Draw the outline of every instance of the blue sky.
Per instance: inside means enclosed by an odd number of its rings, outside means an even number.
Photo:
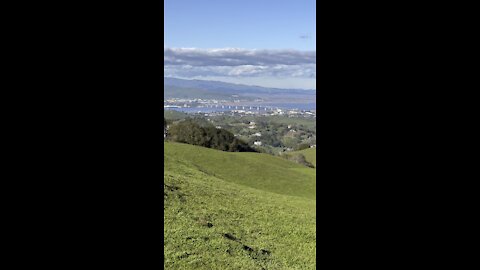
[[[166,76],[185,78],[208,79],[265,86],[288,88],[315,88],[316,66],[316,5],[314,0],[205,0],[165,0],[164,52]],[[211,61],[212,57],[217,61]],[[276,59],[282,59],[276,63]]]

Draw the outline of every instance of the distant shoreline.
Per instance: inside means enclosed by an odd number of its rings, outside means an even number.
[[[256,106],[260,106],[263,107],[267,106],[273,108],[277,108],[285,110],[291,110],[296,109],[304,111],[316,111],[316,103],[307,104],[303,103],[304,104],[298,103],[282,103],[284,104],[277,103],[273,104],[263,103],[264,104],[250,105],[234,105],[230,108],[224,107],[223,109],[221,106],[217,107],[192,107],[170,106],[171,105],[164,106],[164,110],[172,110],[190,113],[202,112],[205,113],[234,111],[232,110],[244,109],[241,107],[245,107],[245,109],[250,110],[249,106],[253,106],[251,111],[256,111]],[[239,107],[237,109],[233,106]],[[263,112],[263,109],[259,110]],[[224,105],[227,106],[229,105]]]

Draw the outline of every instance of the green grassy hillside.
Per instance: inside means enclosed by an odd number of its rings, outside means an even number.
[[[265,154],[253,153],[223,152],[211,149],[196,147],[185,144],[175,144],[175,147],[167,147],[167,153],[172,156],[185,161],[193,165],[199,170],[223,180],[251,187],[265,191],[288,195],[299,196],[315,199],[315,179],[314,170],[288,161],[281,158]]]
[[[253,153],[228,153],[205,148],[173,143],[165,143],[164,203],[165,269],[315,269],[316,238],[315,225],[315,170],[269,155]]]
[[[316,148],[309,148],[300,151],[296,151],[292,153],[299,153],[303,154],[308,162],[312,164],[316,167]]]

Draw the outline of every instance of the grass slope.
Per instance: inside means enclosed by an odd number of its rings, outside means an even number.
[[[278,157],[265,154],[253,153],[224,152],[206,148],[193,146],[185,144],[174,144],[174,147],[167,147],[168,154],[172,156],[192,164],[199,170],[223,180],[251,187],[265,191],[288,195],[297,196],[315,199],[316,180],[314,170]]]
[[[309,148],[300,151],[296,151],[292,153],[299,153],[303,154],[308,162],[312,164],[316,167],[316,148]]]
[[[315,170],[298,165],[269,155],[248,153],[229,153],[193,146],[166,142],[164,155],[165,159],[164,190],[164,225],[165,269],[315,269],[316,238],[315,225],[315,186],[314,182]],[[287,174],[295,184],[288,184],[288,177],[279,177]]]

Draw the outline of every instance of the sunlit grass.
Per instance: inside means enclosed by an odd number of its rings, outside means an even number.
[[[164,203],[165,269],[315,269],[316,236],[315,227],[315,170],[270,155],[251,153],[229,153],[198,147],[173,143],[165,143]]]

